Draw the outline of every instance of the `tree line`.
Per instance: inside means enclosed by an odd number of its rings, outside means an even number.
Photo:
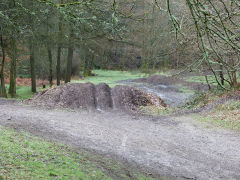
[[[9,93],[12,97],[16,97],[16,81],[18,66],[21,66],[23,72],[24,63],[28,64],[27,73],[30,75],[32,87],[31,85],[32,92],[36,92],[36,70],[42,77],[47,76],[50,85],[53,85],[53,79],[56,78],[56,84],[60,86],[60,80],[64,80],[65,83],[70,82],[72,73],[72,64],[75,49],[81,49],[85,57],[86,61],[89,61],[91,54],[94,50],[91,47],[91,43],[95,43],[95,39],[114,36],[114,31],[122,31],[121,25],[118,21],[119,15],[117,11],[117,5],[115,1],[95,1],[87,0],[70,3],[65,0],[47,1],[49,0],[4,0],[0,2],[0,23],[1,61],[1,69],[0,73],[1,79],[1,88],[0,95],[6,97],[7,94],[4,82],[5,74],[5,69],[9,68],[9,76],[10,80],[9,87]],[[42,62],[41,57],[48,60],[44,61],[45,67],[39,66],[42,70],[37,70],[37,64]],[[89,62],[85,62],[85,74],[89,69]],[[28,59],[28,61],[22,62],[22,59]],[[8,58],[10,62],[6,62]],[[63,63],[65,63],[63,68]]]
[[[0,53],[1,61],[0,76],[1,80],[0,96],[6,97],[9,92],[11,97],[16,97],[16,80],[18,76],[31,78],[31,91],[36,93],[36,78],[47,79],[51,87],[54,83],[60,85],[61,81],[70,82],[72,76],[79,76],[81,70],[81,76],[90,76],[93,68],[104,69],[140,69],[145,72],[152,70],[160,70],[171,67],[176,69],[184,67],[191,71],[197,69],[207,69],[211,71],[220,87],[237,87],[240,62],[239,38],[240,6],[238,0],[222,0],[218,1],[204,0],[184,0],[180,1],[170,0],[163,1],[157,0],[123,0],[119,1],[113,0],[78,0],[74,1],[62,0],[1,0],[0,5]],[[8,91],[4,82],[6,75],[9,79]]]

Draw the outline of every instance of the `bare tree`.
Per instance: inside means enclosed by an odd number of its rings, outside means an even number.
[[[219,86],[223,88],[227,88],[223,85],[225,81],[233,88],[238,88],[237,74],[240,68],[240,45],[239,41],[240,15],[239,17],[240,6],[239,2],[235,0],[221,0],[217,1],[207,0],[185,0],[190,12],[195,28],[198,46],[202,53],[202,57],[199,61],[206,63],[213,74]],[[174,12],[171,11],[170,0],[167,0],[168,4],[168,11],[169,13],[176,31],[177,32],[181,31],[178,19],[174,16]]]

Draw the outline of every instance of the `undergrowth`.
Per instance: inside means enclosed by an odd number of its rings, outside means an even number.
[[[217,88],[210,91],[202,93],[196,94],[192,101],[185,105],[184,108],[191,109],[195,109],[204,107],[207,111],[206,112],[204,111],[198,115],[198,119],[204,122],[207,122],[219,127],[222,127],[230,129],[235,129],[240,130],[240,105],[239,96],[240,92],[239,90],[235,90],[229,91],[218,89]],[[209,110],[207,109],[210,108]]]
[[[197,108],[208,105],[208,104],[217,100],[221,98],[223,98],[223,96],[229,94],[229,91],[224,90],[222,89],[214,88],[214,89],[204,92],[196,92],[190,101],[182,107],[189,109],[192,109]]]

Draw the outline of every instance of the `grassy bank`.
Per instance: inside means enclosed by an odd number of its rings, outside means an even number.
[[[217,127],[221,127],[229,129],[238,130],[240,130],[240,105],[239,96],[240,92],[239,90],[233,91],[227,91],[214,89],[212,90],[204,93],[198,94],[196,96],[190,103],[185,106],[185,108],[190,109],[195,109],[204,108],[207,112],[203,111],[202,113],[196,114],[193,116],[197,119],[203,122],[209,123]]]
[[[150,179],[139,174],[130,172],[130,169],[128,169],[121,164],[110,159],[106,159],[84,151],[76,152],[72,149],[63,145],[54,143],[47,142],[39,138],[34,137],[24,132],[18,132],[0,127],[0,179],[69,179],[97,180],[124,179]]]

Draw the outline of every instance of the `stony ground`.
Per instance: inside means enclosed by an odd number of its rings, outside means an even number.
[[[0,100],[0,125],[26,131],[38,136],[68,144],[78,148],[85,148],[123,161],[127,161],[130,164],[144,169],[159,179],[164,175],[174,176],[178,178],[195,179],[240,179],[240,133],[218,129],[205,128],[200,124],[196,124],[194,120],[190,116],[170,117],[166,118],[158,117],[148,117],[136,115],[132,115],[121,112],[112,111],[108,112],[89,112],[85,111],[79,112],[60,110],[51,110],[23,105],[13,101]]]

